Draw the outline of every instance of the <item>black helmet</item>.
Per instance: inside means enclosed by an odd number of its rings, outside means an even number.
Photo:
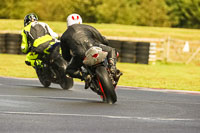
[[[24,19],[24,26],[27,26],[30,22],[37,21],[38,21],[38,19],[37,15],[36,15],[32,13],[27,15],[26,15]]]

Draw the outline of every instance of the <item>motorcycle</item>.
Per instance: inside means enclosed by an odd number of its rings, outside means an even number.
[[[103,101],[108,103],[111,104],[115,103],[117,100],[117,96],[115,90],[116,86],[121,75],[120,71],[118,69],[118,76],[115,75],[117,74],[112,74],[108,66],[107,55],[108,53],[104,51],[99,47],[91,47],[86,53],[83,61],[83,65],[81,68],[83,75],[88,75],[91,77],[91,81],[88,83],[90,88],[99,95],[100,95]]]
[[[37,66],[35,68],[37,75],[41,84],[45,87],[49,87],[51,84],[52,83],[58,84],[60,85],[62,89],[68,90],[68,89],[72,88],[73,84],[74,83],[72,78],[65,75],[65,71],[67,67],[67,63],[63,58],[60,53],[60,46],[56,45],[51,51],[49,55],[45,54],[38,58],[42,60],[43,67]]]

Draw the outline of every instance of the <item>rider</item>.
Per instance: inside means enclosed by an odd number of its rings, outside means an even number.
[[[34,67],[37,66],[38,66],[42,67],[42,62],[38,57],[41,55],[45,54],[49,54],[51,49],[57,41],[58,36],[47,24],[42,22],[38,22],[38,18],[36,14],[31,13],[27,15],[26,15],[24,19],[24,29],[23,29],[21,34],[22,36],[21,51],[26,54],[27,54],[25,61],[26,64]]]
[[[67,17],[67,25],[68,27],[61,37],[61,41],[60,46],[61,44],[62,54],[64,59],[69,62],[66,72],[68,74],[72,77],[74,78],[78,78],[86,81],[86,85],[85,88],[89,88],[88,83],[91,79],[92,78],[87,75],[83,75],[80,71],[81,66],[83,65],[83,61],[85,56],[85,52],[90,48],[93,46],[97,46],[102,48],[102,50],[108,52],[108,61],[110,69],[113,74],[115,74],[116,70],[116,53],[115,49],[107,45],[109,44],[108,40],[104,37],[93,27],[88,25],[82,24],[82,19],[80,15],[76,14],[72,14]]]

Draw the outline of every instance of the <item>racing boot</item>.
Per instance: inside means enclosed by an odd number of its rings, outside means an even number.
[[[83,77],[85,82],[85,89],[88,89],[90,86],[91,80],[92,80],[90,75],[87,75]]]
[[[114,79],[116,83],[117,84],[119,80],[120,76],[124,75],[123,74],[119,69],[117,69],[115,75],[114,74]]]
[[[116,61],[115,60],[111,58],[112,59],[109,59],[108,63],[109,65],[108,66],[112,74],[115,74],[117,69],[116,68]]]
[[[109,63],[108,61],[109,65],[109,66],[112,76],[113,74],[113,80],[114,78],[113,83],[113,85],[116,87],[117,84],[121,75],[123,75],[123,74],[120,70],[116,68],[116,61],[113,59],[109,59]]]

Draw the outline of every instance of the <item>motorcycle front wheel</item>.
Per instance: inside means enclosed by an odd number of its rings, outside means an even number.
[[[60,85],[62,89],[67,90],[68,90],[73,87],[73,82],[74,84],[73,80],[74,79],[66,76],[62,76],[64,77],[61,79],[61,81]]]

